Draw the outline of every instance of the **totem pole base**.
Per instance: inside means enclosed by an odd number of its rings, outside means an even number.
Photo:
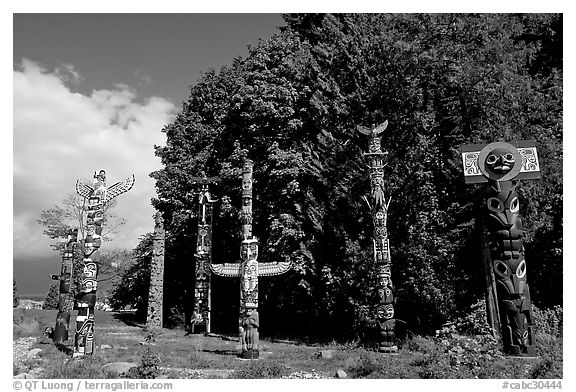
[[[537,357],[534,347],[535,346],[526,346],[525,348],[521,348],[520,346],[513,345],[515,346],[510,346],[505,348],[504,350],[506,355],[513,357],[518,357],[522,358],[531,357]]]
[[[240,358],[243,359],[258,359],[259,357],[259,350],[246,350],[248,351],[244,351],[240,354]]]
[[[56,327],[52,332],[50,337],[52,338],[54,343],[57,344],[61,344],[67,341],[69,337],[68,332],[68,331],[65,326],[61,325],[56,325]]]
[[[398,352],[398,347],[396,346],[380,346],[378,349],[379,352],[384,353],[389,353],[394,354]]]
[[[51,337],[56,344],[62,343],[68,340],[69,334],[70,312],[58,312],[57,319],[55,327],[52,331]]]

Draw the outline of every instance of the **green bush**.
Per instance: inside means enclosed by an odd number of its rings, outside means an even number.
[[[563,334],[563,308],[558,305],[550,309],[541,310],[533,305],[534,325],[535,323],[536,334],[545,334],[557,337],[562,338]]]
[[[137,366],[129,369],[128,372],[122,374],[122,378],[139,379],[155,379],[160,375],[160,371],[158,365],[159,361],[159,357],[151,352],[150,346],[149,348],[148,346],[142,358],[141,363]]]
[[[486,308],[486,304],[483,298],[472,305],[468,313],[461,317],[455,318],[454,325],[458,333],[466,335],[480,335],[491,334],[491,328],[487,321]]]

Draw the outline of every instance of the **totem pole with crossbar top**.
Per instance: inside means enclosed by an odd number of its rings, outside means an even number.
[[[86,185],[77,179],[76,190],[78,194],[88,200],[85,226],[85,235],[82,246],[83,256],[83,272],[79,289],[74,306],[77,310],[75,343],[73,357],[82,357],[86,355],[92,355],[94,351],[94,309],[96,301],[98,266],[93,259],[97,254],[102,242],[102,229],[106,204],[119,195],[130,190],[134,184],[135,180],[134,175],[122,182],[118,182],[107,189],[106,184],[106,175],[103,169],[97,175],[95,172],[92,186]]]
[[[535,142],[531,140],[514,143],[496,142],[485,145],[466,145],[462,147],[462,158],[465,183],[487,183],[485,190],[484,203],[489,234],[490,262],[489,274],[495,277],[495,292],[497,310],[505,354],[519,356],[535,356],[534,346],[535,342],[532,308],[523,243],[524,232],[519,214],[520,203],[516,189],[520,180],[539,179],[541,174]]]
[[[210,333],[211,327],[210,323],[211,319],[211,276],[210,265],[212,262],[212,240],[213,218],[213,204],[218,200],[213,198],[209,190],[209,185],[216,183],[217,177],[206,177],[203,172],[201,177],[191,177],[195,184],[200,184],[201,188],[198,194],[198,226],[196,250],[194,255],[196,259],[194,299],[194,308],[191,323],[192,333],[195,332],[196,327],[202,326],[205,334]]]
[[[239,329],[241,348],[241,359],[257,359],[259,355],[259,319],[258,310],[258,276],[270,276],[282,274],[291,269],[291,262],[281,262],[259,263],[257,259],[258,255],[258,239],[252,235],[252,184],[253,162],[245,159],[242,170],[242,206],[240,214],[242,238],[240,253],[241,263],[210,264],[211,269],[216,275],[227,277],[240,277],[240,306]]]
[[[395,344],[394,292],[391,276],[391,261],[387,228],[387,213],[391,198],[386,199],[384,188],[384,158],[387,153],[381,150],[381,135],[388,126],[388,121],[371,130],[359,125],[358,131],[370,137],[369,142],[369,151],[363,155],[368,158],[369,163],[371,190],[370,198],[363,197],[371,211],[374,228],[373,233],[373,249],[374,261],[377,271],[376,282],[377,292],[376,305],[367,319],[376,321],[376,325],[379,335],[378,350],[382,352],[395,353],[399,350]]]
[[[52,275],[52,280],[59,280],[59,300],[55,328],[52,330],[48,327],[49,334],[52,338],[54,343],[60,344],[68,340],[69,334],[70,313],[73,301],[70,294],[70,289],[72,277],[74,255],[77,244],[78,229],[74,229],[69,232],[62,254],[62,258],[61,271],[59,275]]]

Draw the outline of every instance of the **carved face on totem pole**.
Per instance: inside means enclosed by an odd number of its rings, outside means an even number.
[[[85,257],[89,257],[95,251],[94,246],[95,245],[91,242],[85,242],[84,245],[84,255]]]
[[[210,246],[208,239],[208,226],[204,226],[199,228],[198,232],[198,236],[197,253],[200,255],[209,253],[209,244]]]
[[[258,254],[258,240],[255,238],[242,241],[241,250],[241,255],[240,253],[241,260],[246,261],[253,261],[257,260]]]
[[[243,306],[247,309],[253,308],[257,308],[258,304],[258,264],[257,260],[258,254],[258,240],[255,238],[242,241],[241,252],[241,257],[244,267],[242,275],[241,290],[241,294]]]
[[[389,304],[385,304],[385,305],[378,306],[376,313],[377,315],[377,319],[381,320],[385,320],[390,319],[394,317],[394,310],[393,305]]]
[[[516,294],[520,295],[524,293],[524,288],[526,284],[526,263],[524,257],[520,256],[518,259],[498,260],[494,260],[494,270],[498,278],[497,283],[500,288],[504,289],[507,294]]]
[[[381,139],[383,138],[376,136],[372,135],[372,137],[370,137],[369,144],[369,151],[372,152],[377,152],[381,151]]]
[[[483,176],[487,179],[500,182],[512,180],[520,173],[523,159],[516,147],[508,143],[500,142],[495,142],[487,145],[481,150],[478,159],[479,168]]]
[[[106,174],[104,170],[100,170],[97,176],[98,181],[101,183],[105,183],[106,179]]]
[[[496,148],[489,153],[485,160],[485,165],[486,169],[498,175],[503,175],[507,173],[512,170],[515,164],[515,157],[512,151],[504,148]]]
[[[378,294],[380,302],[381,303],[386,304],[390,304],[394,302],[393,294],[392,290],[387,286],[380,286],[378,289]]]
[[[505,184],[502,184],[500,192],[491,192],[486,199],[486,205],[489,215],[489,225],[490,225],[497,229],[505,229],[509,230],[515,226],[520,226],[519,215],[519,211],[520,207],[518,195],[514,189],[514,184],[509,183]]]
[[[375,226],[379,227],[383,227],[386,231],[387,218],[387,214],[383,211],[382,210],[375,213],[374,218],[374,222]],[[384,235],[386,235],[387,234],[385,230]]]

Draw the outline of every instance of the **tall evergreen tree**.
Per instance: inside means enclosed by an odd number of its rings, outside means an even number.
[[[390,120],[383,138],[383,149],[389,152],[385,174],[387,192],[392,195],[388,219],[394,280],[397,290],[397,317],[414,330],[431,331],[482,295],[482,267],[473,239],[477,197],[475,189],[464,185],[458,149],[461,144],[536,138],[543,169],[543,181],[522,184],[523,213],[527,230],[527,260],[543,257],[548,273],[540,273],[540,260],[529,269],[535,304],[561,304],[561,293],[550,285],[561,281],[562,195],[562,63],[558,48],[562,32],[560,15],[472,14],[302,14],[285,16],[285,24],[276,35],[249,48],[249,57],[205,74],[193,87],[177,118],[164,128],[168,145],[155,148],[165,167],[154,173],[159,197],[152,204],[166,216],[167,239],[166,280],[174,283],[168,302],[186,307],[192,287],[196,210],[190,195],[194,188],[191,177],[204,173],[221,178],[215,193],[222,198],[214,229],[215,262],[235,262],[239,245],[237,213],[240,203],[239,178],[242,159],[247,156],[254,161],[254,232],[260,239],[260,261],[293,261],[293,271],[280,280],[262,280],[260,309],[275,331],[343,335],[350,333],[363,305],[369,304],[375,286],[370,214],[361,198],[370,188],[363,152],[367,150],[367,140],[355,131],[358,125],[369,126]],[[214,308],[223,315],[222,305],[238,287],[214,280]]]

